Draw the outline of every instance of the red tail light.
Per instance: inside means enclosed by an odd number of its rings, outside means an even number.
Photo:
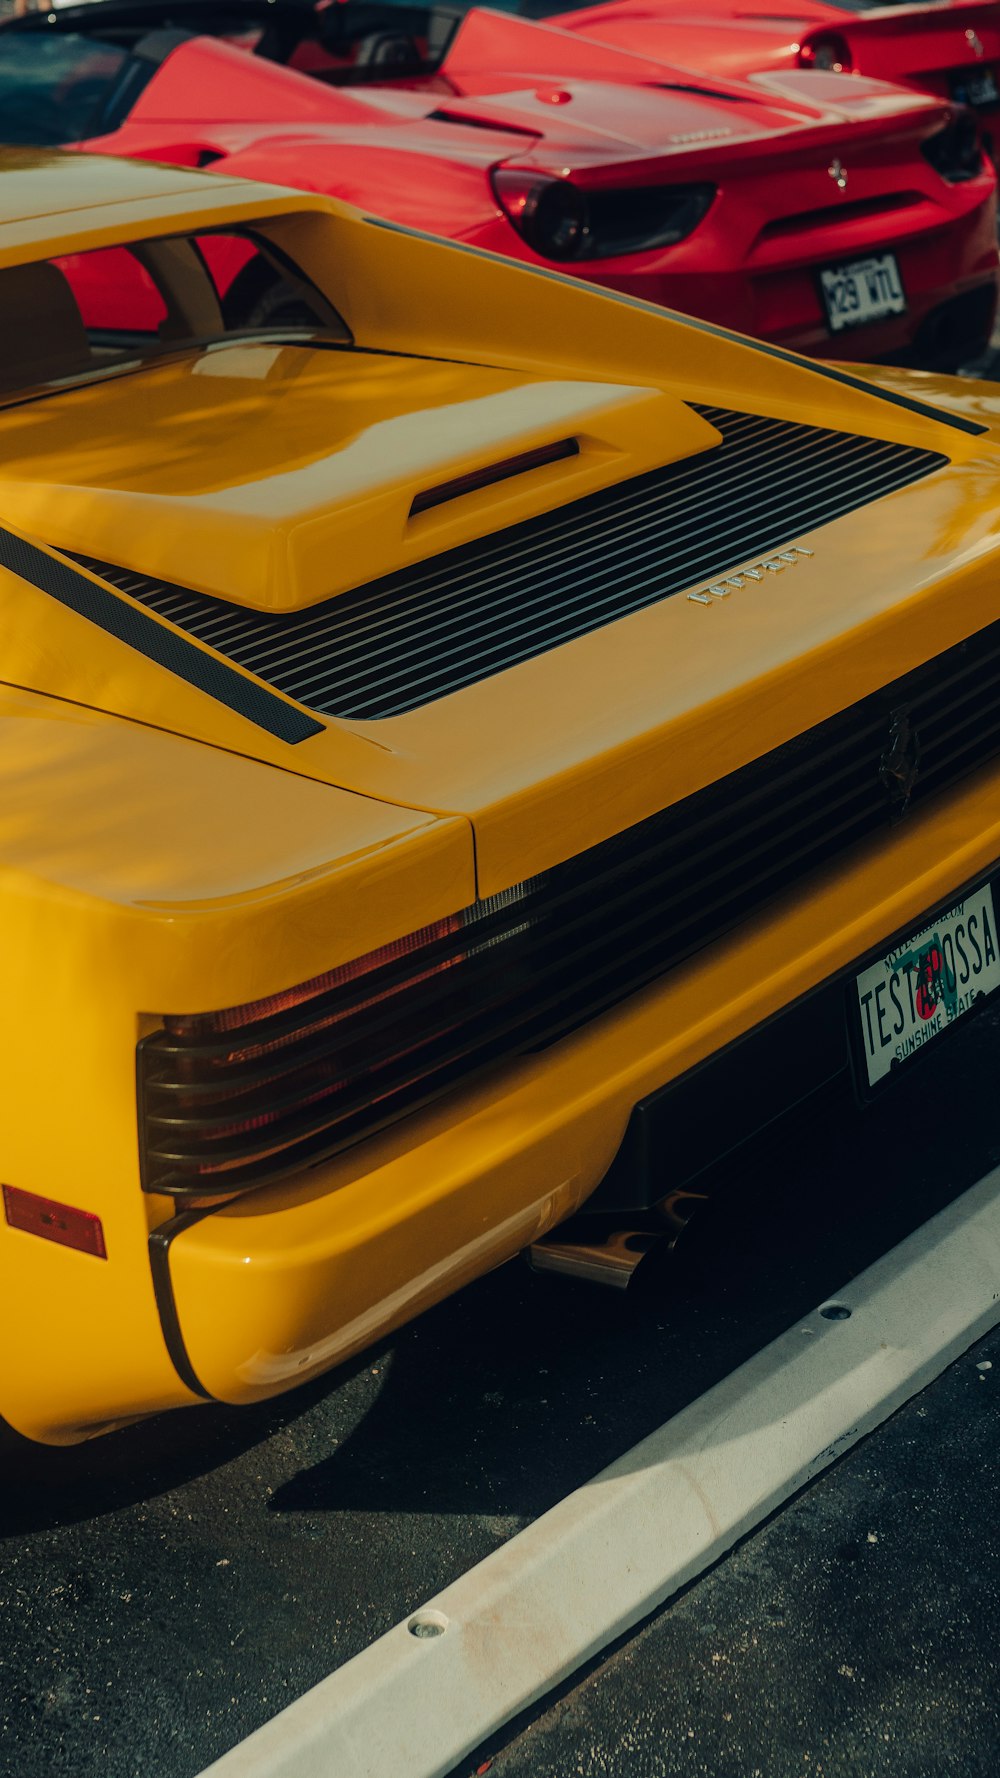
[[[816,32],[802,40],[798,53],[798,66],[804,69],[842,73],[851,73],[854,67],[853,58],[848,42],[839,32]]]
[[[464,1071],[468,1021],[477,1015],[477,964],[502,971],[532,922],[526,906],[537,884],[534,878],[288,990],[213,1013],[165,1016],[162,1030],[141,1040],[138,1051],[144,1188],[197,1197],[275,1178],[344,1145],[355,1130],[370,1130],[395,1116],[401,1099],[409,1105],[432,1093],[442,1071],[450,1078]]]
[[[5,1217],[9,1226],[102,1259],[108,1258],[101,1220],[96,1214],[5,1184],[3,1190]]]
[[[627,185],[581,190],[568,179],[514,166],[499,166],[490,173],[495,195],[511,224],[540,256],[556,261],[616,257],[674,245],[688,237],[708,213],[717,195],[717,187],[709,183],[644,186]]]
[[[569,179],[538,173],[532,169],[498,167],[491,176],[495,194],[508,218],[526,241],[541,256],[558,262],[586,255],[589,238],[589,217],[587,197]]]
[[[301,984],[260,1000],[204,1015],[165,1017],[165,1028],[172,1036],[191,1038],[210,1036],[252,1025],[303,1005],[388,964],[399,960],[458,930],[463,924],[461,915],[456,913]]]

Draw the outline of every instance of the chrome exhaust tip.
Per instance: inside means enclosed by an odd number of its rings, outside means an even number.
[[[627,1288],[638,1265],[649,1250],[663,1240],[662,1234],[649,1230],[614,1229],[603,1233],[596,1230],[590,1239],[574,1239],[558,1228],[530,1246],[527,1251],[528,1262],[533,1271],[557,1273],[622,1290]]]
[[[586,1212],[576,1215],[533,1243],[525,1252],[530,1267],[538,1273],[556,1273],[621,1290],[627,1289],[642,1260],[654,1249],[671,1251],[696,1211],[707,1202],[706,1194],[679,1190],[668,1195],[650,1212],[632,1226],[621,1227],[608,1222],[607,1217],[587,1216]]]

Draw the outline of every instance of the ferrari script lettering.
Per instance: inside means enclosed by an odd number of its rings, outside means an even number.
[[[734,590],[739,590],[748,584],[764,582],[769,575],[775,575],[794,565],[802,558],[811,557],[814,552],[803,546],[790,546],[789,548],[761,560],[711,584],[707,588],[688,592],[688,600],[710,606],[715,600],[728,597]]]

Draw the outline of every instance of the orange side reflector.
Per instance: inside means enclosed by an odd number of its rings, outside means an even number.
[[[6,1221],[11,1227],[30,1233],[105,1260],[107,1255],[102,1223],[99,1216],[6,1184],[2,1187]]]

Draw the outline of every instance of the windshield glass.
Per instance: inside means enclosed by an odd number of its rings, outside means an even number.
[[[5,34],[0,42],[0,138],[5,144],[23,146],[52,146],[80,141],[103,132],[108,106],[125,82],[145,81],[154,70],[136,66],[127,50],[81,35],[43,37],[33,32],[27,35]]]
[[[169,354],[185,353],[244,338],[319,339],[326,344],[351,344],[350,332],[326,299],[286,258],[250,231],[214,231],[114,246],[0,269],[0,400],[124,370],[136,370]]]

